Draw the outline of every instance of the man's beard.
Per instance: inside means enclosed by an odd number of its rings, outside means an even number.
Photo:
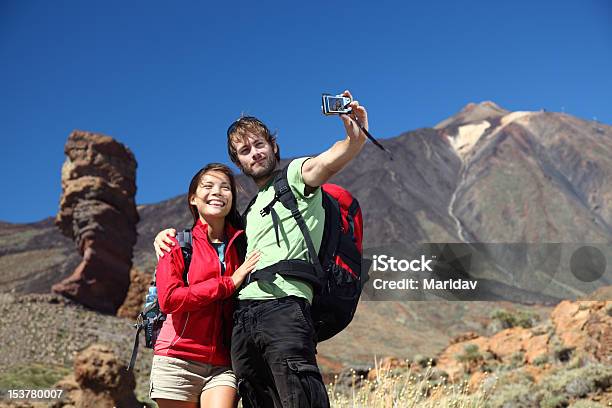
[[[264,180],[269,178],[274,171],[276,167],[277,162],[275,156],[268,156],[259,169],[255,171],[252,170],[248,171],[243,170],[244,174],[252,178],[254,182],[258,183],[259,181]]]

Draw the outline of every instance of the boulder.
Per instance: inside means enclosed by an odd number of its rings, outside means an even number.
[[[98,344],[94,344],[85,349],[76,356],[74,364],[74,373],[59,381],[55,387],[65,389],[66,398],[56,403],[53,408],[63,407],[86,408],[108,407],[139,408],[143,406],[136,398],[134,392],[136,383],[134,373],[126,370],[126,365],[119,360],[108,346]]]
[[[562,301],[551,314],[551,319],[554,324],[557,335],[562,341],[563,346],[574,349],[583,350],[597,361],[607,364],[612,363],[612,301]]]

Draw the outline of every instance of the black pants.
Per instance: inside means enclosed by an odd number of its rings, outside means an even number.
[[[239,380],[238,388],[245,408],[300,408],[304,407],[321,408],[329,407],[329,400],[315,359],[316,347],[314,328],[310,311],[310,305],[306,300],[292,296],[280,299],[256,301],[238,301],[234,317],[231,352],[233,369]]]

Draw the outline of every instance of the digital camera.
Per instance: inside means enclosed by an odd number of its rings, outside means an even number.
[[[348,97],[342,95],[338,95],[322,94],[322,108],[323,114],[327,115],[342,114],[350,113],[352,109],[347,106],[352,102],[352,99]]]

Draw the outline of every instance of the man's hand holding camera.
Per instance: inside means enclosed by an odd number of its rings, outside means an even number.
[[[342,95],[351,99],[352,102],[347,106],[352,109],[350,113],[340,115],[345,127],[348,140],[351,144],[355,143],[359,146],[362,146],[366,141],[366,136],[359,126],[359,124],[368,131],[368,121],[366,109],[362,106],[356,100],[352,100],[352,95],[347,89]]]

